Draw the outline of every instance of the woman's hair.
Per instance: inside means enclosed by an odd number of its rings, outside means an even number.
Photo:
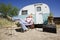
[[[32,18],[32,15],[30,15],[26,18]]]

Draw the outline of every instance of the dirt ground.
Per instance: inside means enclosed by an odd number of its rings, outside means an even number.
[[[44,29],[40,28],[29,29],[29,31],[25,32],[19,32],[21,31],[17,30],[21,28],[15,26],[11,28],[0,28],[0,40],[60,40],[60,28],[57,28],[57,33],[55,34],[56,33],[43,32],[43,30]],[[57,26],[58,26],[58,25],[57,24]]]

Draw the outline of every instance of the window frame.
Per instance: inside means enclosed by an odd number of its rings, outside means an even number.
[[[27,15],[28,14],[28,10],[22,10],[21,16],[22,15]]]
[[[41,7],[37,7],[37,10],[38,12],[41,11]]]

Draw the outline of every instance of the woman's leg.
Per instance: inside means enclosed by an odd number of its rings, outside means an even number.
[[[21,24],[23,30],[28,30],[28,28],[24,25],[26,24]]]
[[[27,29],[26,24],[29,24],[26,22],[24,21],[26,20],[20,19],[19,23],[21,24],[23,30],[28,30],[28,27]]]
[[[20,21],[21,26],[23,30],[28,30],[28,29],[23,22]]]

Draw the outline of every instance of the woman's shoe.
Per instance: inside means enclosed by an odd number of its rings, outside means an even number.
[[[25,32],[30,31],[28,29],[26,30],[23,31]]]

